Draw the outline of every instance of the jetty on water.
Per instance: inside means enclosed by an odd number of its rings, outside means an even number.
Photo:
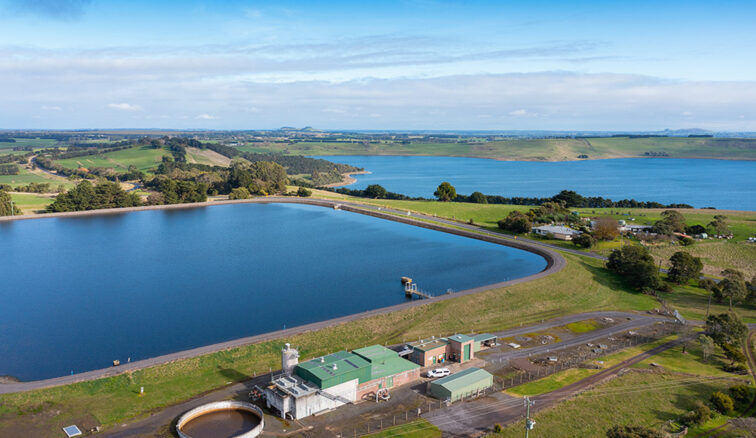
[[[419,298],[428,299],[432,298],[431,295],[418,289],[417,284],[412,282],[412,279],[408,277],[402,277],[401,280],[404,285],[405,289],[405,296],[411,298],[414,296],[418,296]]]

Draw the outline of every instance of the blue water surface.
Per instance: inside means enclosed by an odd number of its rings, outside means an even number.
[[[756,210],[756,161],[642,158],[547,162],[500,161],[485,159],[448,157],[364,156],[324,156],[318,157],[363,168],[373,173],[365,175],[356,175],[357,182],[347,187],[361,189],[370,184],[380,184],[390,191],[407,195],[431,198],[437,186],[443,181],[449,181],[461,195],[479,191],[485,194],[512,197],[550,197],[562,190],[573,190],[585,196],[599,196],[613,200],[630,199],[659,202],[664,204],[685,203],[699,208],[714,207],[719,209]]]
[[[74,218],[52,218],[0,223],[0,264],[3,274],[0,283],[0,375],[11,375],[27,381],[106,367],[114,360],[136,360],[405,302],[400,276],[411,276],[423,290],[436,294],[480,286],[536,273],[547,267],[544,258],[528,252],[366,216],[314,206],[271,204],[267,205],[243,204],[176,210],[159,210]]]

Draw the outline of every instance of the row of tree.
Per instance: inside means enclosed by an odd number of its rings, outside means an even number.
[[[118,183],[106,182],[95,185],[86,180],[81,182],[74,188],[69,191],[61,193],[54,199],[56,200],[45,209],[49,212],[60,212],[81,211],[98,209],[131,207],[143,205],[140,199],[136,194],[125,192]]]

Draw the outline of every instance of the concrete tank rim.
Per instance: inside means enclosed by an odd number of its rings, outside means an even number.
[[[253,414],[259,418],[260,422],[255,427],[231,438],[254,438],[261,434],[264,427],[264,414],[261,408],[251,403],[247,402],[231,400],[207,403],[190,410],[181,415],[177,421],[175,428],[180,438],[193,438],[181,430],[182,428],[191,421],[203,415],[214,412],[232,410],[242,410]]]

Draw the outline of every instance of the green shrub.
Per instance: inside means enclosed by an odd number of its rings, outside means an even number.
[[[752,397],[751,388],[746,385],[742,384],[740,385],[736,385],[729,388],[729,392],[735,401],[742,404],[749,403]]]
[[[710,419],[712,415],[710,408],[701,402],[697,400],[695,407],[689,412],[684,415],[680,420],[684,425],[689,426],[695,426],[700,425],[704,423]]]
[[[721,413],[726,414],[734,410],[734,403],[731,397],[721,392],[717,391],[711,395],[710,400],[715,409]]]
[[[247,199],[251,197],[250,193],[248,189],[244,187],[239,187],[241,188],[233,188],[230,194],[229,197],[230,200]]]
[[[298,197],[309,197],[312,195],[312,191],[304,187],[299,187],[297,194]]]
[[[496,433],[501,433],[503,430],[503,428],[501,424],[495,424],[493,431]]]
[[[724,371],[736,374],[747,374],[748,369],[745,365],[738,363],[734,363],[736,364],[727,364],[723,365],[723,369]]]

